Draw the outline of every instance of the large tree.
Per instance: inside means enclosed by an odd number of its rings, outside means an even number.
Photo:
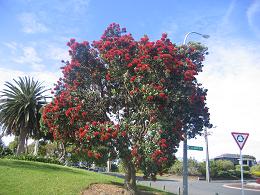
[[[70,48],[71,61],[66,63],[62,68],[64,76],[60,80],[55,88],[55,99],[43,109],[43,120],[53,134],[55,138],[64,142],[74,142],[77,146],[77,151],[86,155],[86,157],[95,161],[107,160],[109,158],[120,158],[126,166],[125,186],[134,193],[136,192],[136,169],[141,169],[146,177],[156,178],[157,173],[161,174],[173,164],[178,146],[185,132],[190,139],[201,133],[203,127],[210,127],[208,110],[205,103],[206,91],[196,79],[195,75],[202,71],[202,62],[207,49],[199,44],[191,44],[178,46],[173,44],[164,33],[159,41],[151,42],[146,35],[139,41],[134,40],[131,34],[125,34],[125,29],[120,29],[119,24],[111,24],[104,33],[99,41],[94,41],[91,46],[88,42],[78,43],[72,38],[68,44]]]
[[[17,155],[25,152],[25,142],[26,138],[31,137],[38,137],[40,128],[39,122],[41,117],[40,112],[41,107],[46,103],[45,97],[48,97],[43,94],[46,90],[39,81],[34,81],[34,79],[29,77],[19,77],[18,80],[13,79],[14,83],[8,82],[4,83],[6,88],[1,91],[0,98],[0,123],[6,135],[10,135],[10,134],[14,135],[19,136],[19,141],[17,151]]]

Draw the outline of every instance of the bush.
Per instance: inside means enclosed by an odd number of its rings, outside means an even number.
[[[196,159],[191,159],[191,157],[188,161],[188,174],[193,176],[197,176],[200,175],[199,168],[200,170],[200,167],[198,161],[194,160]]]
[[[220,171],[217,173],[217,177],[222,178],[233,178],[234,176],[233,177],[232,172],[228,171]]]
[[[201,175],[201,170],[200,172],[201,167],[199,162],[195,160],[190,158],[189,160],[188,158],[188,174],[191,175]],[[169,168],[168,173],[179,175],[182,175],[183,173],[183,162],[178,160],[177,159],[170,169]]]
[[[260,173],[260,164],[256,165],[255,165],[250,168],[250,172],[252,172],[259,171]]]
[[[243,165],[243,170],[246,171],[250,171],[250,167],[247,165]],[[235,169],[240,171],[241,167],[240,165],[236,165],[235,168]]]
[[[182,161],[176,160],[175,162],[168,171],[169,173],[177,175],[182,175],[183,170],[183,166]]]
[[[13,156],[7,156],[4,158],[11,159],[19,160],[34,161],[47,163],[56,164],[61,164],[59,160],[54,158],[48,158],[39,156],[27,155],[23,155],[17,156],[11,155]]]
[[[118,165],[118,171],[124,173],[125,173],[126,169],[125,168],[125,163],[124,165],[123,161],[120,161]]]
[[[200,161],[198,170],[201,176],[206,176],[206,162],[204,161],[205,162],[201,162]]]
[[[224,171],[233,170],[235,168],[233,162],[232,162],[228,160],[218,160],[217,159],[216,164],[218,171]]]
[[[250,172],[249,171],[245,171],[244,169],[243,174],[243,175],[245,178],[249,178],[250,176]],[[241,176],[241,171],[239,170],[235,170],[235,176],[238,178],[242,177]]]
[[[251,175],[258,177],[260,177],[260,171],[251,171]]]
[[[3,148],[1,149],[0,150],[0,158],[3,157],[10,155],[13,155],[13,153],[11,149],[7,148]]]

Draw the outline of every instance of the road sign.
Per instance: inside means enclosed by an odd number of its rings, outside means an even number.
[[[243,171],[243,161],[242,150],[248,138],[249,134],[250,133],[241,133],[237,132],[233,132],[231,133],[240,149],[240,161],[241,177],[241,194],[244,195],[244,186],[243,182],[244,184]]]
[[[188,150],[194,150],[203,151],[203,147],[197,146],[188,146]]]
[[[231,133],[240,149],[241,150],[242,150],[246,142],[249,135],[249,133],[241,133],[237,132],[233,132]]]

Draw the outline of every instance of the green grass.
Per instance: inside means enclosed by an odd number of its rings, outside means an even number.
[[[73,168],[64,167],[59,165],[49,164],[37,162],[32,162],[17,160],[0,159],[0,195],[28,195],[32,194],[49,195],[60,194],[65,195],[74,194],[78,194],[86,188],[93,183],[123,183],[122,179],[97,173],[79,169]],[[158,190],[153,190],[147,187],[140,187],[143,189],[150,191],[156,191]],[[161,195],[169,194],[162,192]]]

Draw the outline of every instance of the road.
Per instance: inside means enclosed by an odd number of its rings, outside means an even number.
[[[240,189],[235,189],[224,187],[223,185],[234,183],[238,183],[241,181],[237,180],[234,181],[230,180],[212,181],[209,183],[205,181],[201,181],[192,179],[188,181],[189,185],[189,189],[188,187],[189,195],[238,195],[242,194]],[[137,183],[143,185],[150,186],[157,189],[164,190],[165,188],[166,191],[174,193],[178,195],[179,193],[179,188],[181,192],[182,190],[182,181],[180,178],[176,179],[172,178],[167,178],[159,179],[156,181],[144,181],[141,177],[137,177]],[[244,195],[260,195],[260,191],[254,191],[245,189],[245,191]],[[112,175],[114,176],[123,178],[124,177],[122,174],[118,173],[103,173],[105,174]]]
[[[235,181],[213,181],[210,183],[205,182],[207,181],[202,181],[193,180],[189,181],[189,186],[188,191],[189,189],[189,195],[239,195],[241,194],[241,190],[237,189],[233,189],[224,187],[223,185],[227,184]],[[157,182],[149,181],[139,181],[138,183],[149,186],[159,189],[163,190],[165,185],[165,190],[173,193],[178,194],[178,191],[179,187],[181,191],[182,187],[182,182],[178,180],[170,180],[163,179],[159,180],[155,181]],[[245,195],[260,195],[260,191],[257,191],[245,190]],[[238,182],[240,181],[236,181],[234,182]]]

